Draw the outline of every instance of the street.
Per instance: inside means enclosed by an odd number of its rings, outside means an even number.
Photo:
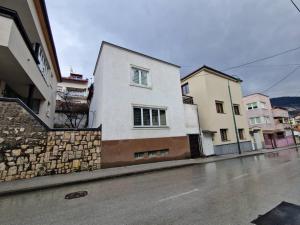
[[[27,225],[31,224],[42,225],[55,224],[92,225],[96,224],[111,225],[126,224],[130,225],[159,224],[170,224],[191,225],[195,224],[212,225],[241,225],[248,224],[258,216],[264,214],[283,201],[300,205],[300,158],[298,153],[292,149],[263,155],[240,158],[164,171],[150,173],[139,175],[64,187],[8,196],[0,197],[0,225]],[[64,195],[77,191],[87,191],[88,195],[81,198],[66,200]]]

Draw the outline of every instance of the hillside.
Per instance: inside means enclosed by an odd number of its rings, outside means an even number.
[[[291,116],[295,115],[299,113],[300,113],[300,97],[279,97],[275,98],[271,98],[271,103],[273,107],[277,106],[278,107],[283,107],[288,109],[290,113]]]

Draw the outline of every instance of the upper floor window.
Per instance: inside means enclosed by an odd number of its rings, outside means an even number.
[[[233,107],[235,116],[236,115],[240,115],[240,111],[239,106],[238,104],[234,104]]]
[[[215,102],[216,106],[217,113],[224,113],[223,103],[224,105],[224,103],[220,101],[217,101]]]
[[[155,108],[147,108],[139,107],[135,107],[133,108],[134,126],[137,127],[163,127],[167,126],[166,114],[166,110],[165,109]]]
[[[143,87],[148,87],[150,86],[150,82],[149,71],[133,67],[132,68],[132,77],[131,82],[136,85],[145,86]]]
[[[182,90],[182,94],[185,95],[189,94],[189,85],[190,84],[186,83],[181,86]]]
[[[247,104],[247,108],[248,110],[257,109],[258,107],[258,106],[257,102],[255,102]]]

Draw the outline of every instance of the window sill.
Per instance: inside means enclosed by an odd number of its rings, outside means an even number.
[[[151,91],[152,87],[150,86],[146,86],[132,83],[130,83],[130,86],[138,87],[148,89],[150,89]]]
[[[168,129],[171,127],[167,126],[153,127],[145,127],[135,126],[131,129],[136,130],[159,130]]]

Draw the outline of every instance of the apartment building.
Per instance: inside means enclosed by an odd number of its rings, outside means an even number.
[[[87,100],[89,92],[88,89],[89,84],[88,79],[84,79],[82,75],[71,72],[68,77],[62,77],[62,82],[57,84],[56,107],[54,123],[54,127],[65,127],[82,128],[86,127],[87,123],[88,111],[88,104]]]
[[[239,151],[238,146],[240,145],[241,152],[249,151],[252,149],[251,142],[245,109],[242,100],[241,80],[239,79],[207,66],[202,66],[202,67],[193,72],[181,79],[182,93],[185,97],[191,97],[198,108],[198,113],[201,130],[202,143],[204,155],[219,155],[223,154],[236,153]]]
[[[94,89],[90,107],[89,122],[89,127],[102,127],[102,137],[101,162],[103,167],[108,167],[174,159],[181,159],[190,157],[189,144],[186,133],[184,107],[180,87],[180,75],[179,66],[106,42],[102,42],[94,72]]]
[[[62,82],[58,83],[57,86],[57,93],[56,98],[58,101],[62,100],[62,96],[66,95],[74,101],[72,102],[79,103],[85,103],[87,102],[88,92],[88,86],[89,84],[88,79],[83,79],[83,75],[74,73],[71,72],[69,76],[67,77],[62,77]]]
[[[2,98],[18,98],[22,101],[37,114],[39,118],[52,128],[53,125],[56,95],[56,84],[61,80],[60,70],[56,54],[55,46],[53,40],[44,0],[32,0],[22,1],[2,0],[0,2],[0,96]]]
[[[254,149],[283,147],[286,146],[291,145],[294,143],[291,130],[291,126],[289,123],[289,115],[288,110],[283,108],[277,107],[272,108],[269,96],[259,93],[254,93],[243,98],[243,102],[247,110],[247,114],[253,146]]]

